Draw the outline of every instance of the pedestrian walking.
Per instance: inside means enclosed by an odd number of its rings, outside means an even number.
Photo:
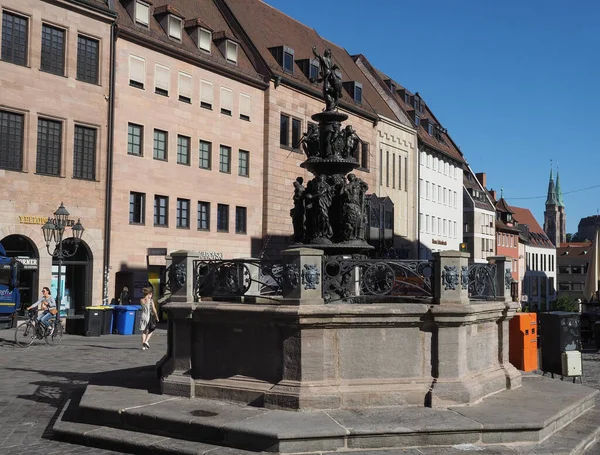
[[[156,321],[158,320],[158,316],[153,299],[153,289],[150,287],[144,287],[142,291],[143,293],[143,298],[141,299],[142,313],[140,320],[140,330],[142,334],[142,350],[150,349],[149,340],[156,327]]]

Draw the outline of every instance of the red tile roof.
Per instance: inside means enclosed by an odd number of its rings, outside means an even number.
[[[534,246],[550,248],[554,248],[554,246],[529,209],[511,206],[509,207],[513,212],[513,217],[521,227],[527,226],[529,233],[528,239],[531,243]]]

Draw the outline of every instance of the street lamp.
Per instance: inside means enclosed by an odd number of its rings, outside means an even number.
[[[63,260],[76,254],[81,239],[84,231],[84,228],[79,219],[75,224],[68,218],[70,214],[61,202],[60,206],[54,213],[54,218],[49,217],[47,221],[42,227],[43,234],[48,253],[54,258],[58,259],[57,295],[56,302],[58,311],[56,317],[58,322],[60,319],[61,292],[61,276]],[[71,227],[74,248],[70,251],[63,250],[63,240],[65,229],[69,224]],[[50,250],[51,243],[54,248],[52,252]]]

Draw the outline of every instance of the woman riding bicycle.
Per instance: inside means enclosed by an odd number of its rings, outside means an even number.
[[[56,303],[54,299],[51,295],[49,287],[43,287],[42,292],[42,297],[36,302],[27,308],[29,310],[39,307],[43,310],[43,314],[40,319],[39,317],[39,321],[44,327],[48,327],[48,323],[51,318],[57,314],[57,308]]]

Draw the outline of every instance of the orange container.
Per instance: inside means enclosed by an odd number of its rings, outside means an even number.
[[[537,317],[536,313],[516,313],[514,317],[509,321],[509,361],[518,369],[527,372],[536,370],[538,367],[538,357],[537,340],[538,334]]]

